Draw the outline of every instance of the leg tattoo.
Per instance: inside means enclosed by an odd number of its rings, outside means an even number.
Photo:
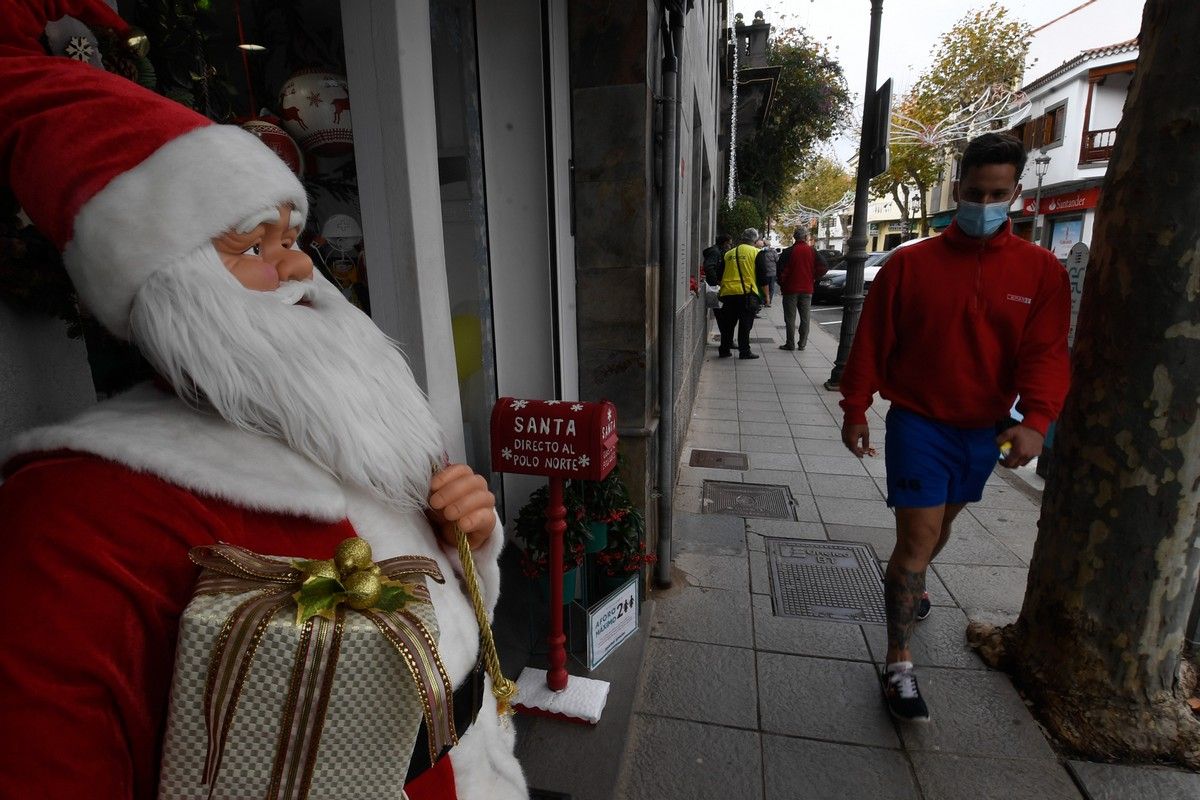
[[[885,579],[885,599],[889,645],[899,650],[907,650],[915,627],[917,609],[925,589],[925,572],[912,572],[890,564]]]

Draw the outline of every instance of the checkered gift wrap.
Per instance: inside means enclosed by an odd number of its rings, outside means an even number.
[[[245,594],[196,595],[182,615],[170,700],[159,787],[159,800],[203,800],[303,796],[285,785],[278,793],[268,794],[293,667],[300,640],[295,605],[288,605],[270,619],[256,652],[230,728],[215,786],[202,785],[208,741],[205,719],[205,695],[208,670],[216,641],[232,611],[250,596]],[[407,769],[423,715],[423,703],[412,676],[399,654],[369,618],[348,610],[308,796],[325,800],[398,800],[402,795]],[[419,618],[437,641],[436,617],[429,603],[413,603],[406,610]]]

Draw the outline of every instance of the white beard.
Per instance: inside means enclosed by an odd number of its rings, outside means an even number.
[[[311,284],[285,284],[278,293],[247,290],[227,271],[212,247],[204,247],[152,275],[137,292],[131,312],[131,339],[162,377],[172,384],[181,399],[199,408],[209,408],[237,427],[279,439],[341,480],[362,487],[392,507],[406,511],[425,507],[432,472],[442,461],[443,435],[406,361],[393,342],[318,273]],[[292,305],[303,298],[309,305]]]

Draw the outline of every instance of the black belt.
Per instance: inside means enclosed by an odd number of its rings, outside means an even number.
[[[458,737],[461,738],[476,718],[480,709],[484,692],[484,669],[477,664],[474,670],[452,696],[453,720]],[[405,781],[410,782],[432,766],[429,753],[429,738],[426,720],[422,719],[415,744]],[[437,756],[439,760],[451,747],[447,746],[445,750]]]

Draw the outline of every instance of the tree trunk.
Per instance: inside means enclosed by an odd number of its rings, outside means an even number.
[[[894,182],[891,192],[897,206],[901,213],[901,223],[906,225],[909,221],[909,212],[907,204],[902,202],[900,192],[901,184]]]
[[[1194,88],[1200,65],[1194,34],[1200,29],[1200,3],[1148,0],[1144,11],[1140,53],[1099,206],[1073,358],[1072,386],[1054,445],[1055,468],[1047,488],[1023,606],[1018,622],[1000,631],[973,624],[968,636],[987,658],[1010,669],[1049,729],[1071,748],[1094,757],[1145,760],[1167,758],[1200,768],[1200,726],[1185,702],[1195,681],[1181,654],[1200,571],[1200,225],[1200,112]]]
[[[929,227],[926,198],[927,185],[914,177],[914,182],[919,192],[919,201],[920,237],[927,237],[929,234]]]

